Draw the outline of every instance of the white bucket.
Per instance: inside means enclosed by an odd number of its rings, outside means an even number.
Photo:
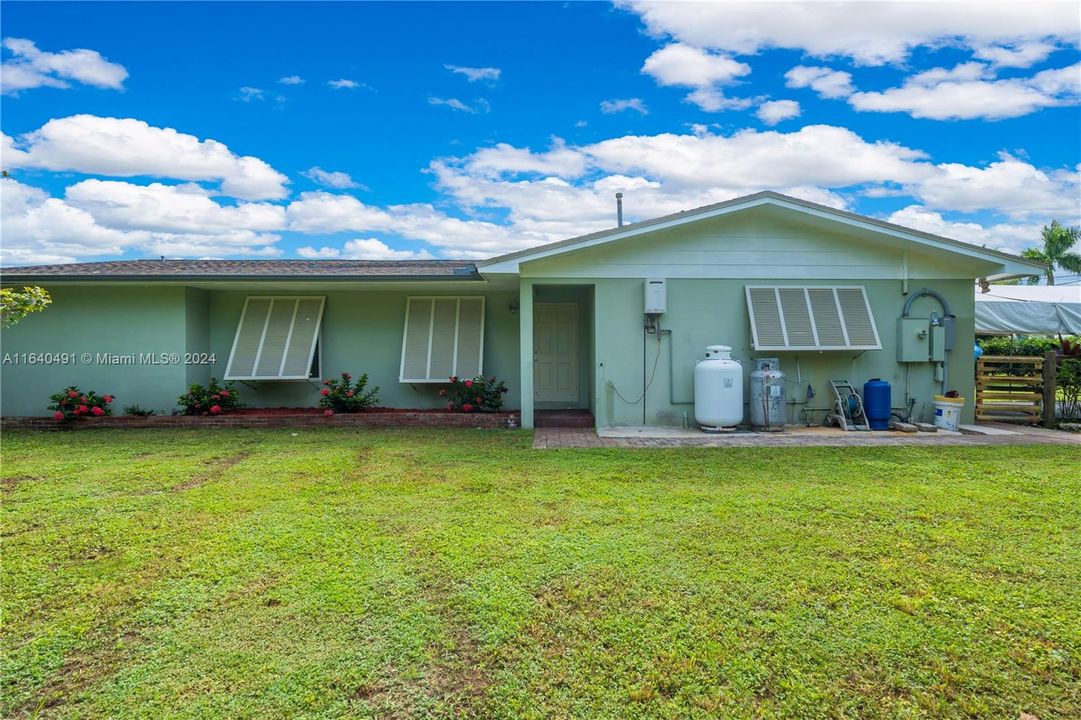
[[[954,398],[936,394],[933,398],[935,408],[934,421],[934,426],[948,430],[957,431],[960,423],[960,419],[961,411],[964,406],[964,398],[960,397]]]

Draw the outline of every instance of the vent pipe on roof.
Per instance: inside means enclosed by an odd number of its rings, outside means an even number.
[[[617,227],[623,227],[623,194],[624,193],[620,192],[615,193],[617,210]]]

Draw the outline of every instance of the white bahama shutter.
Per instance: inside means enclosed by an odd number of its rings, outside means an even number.
[[[226,380],[305,380],[311,377],[311,367],[318,341],[325,297],[267,297],[253,296],[247,298],[237,330],[225,374]]]
[[[474,377],[482,372],[484,297],[409,297],[407,303],[399,381],[408,383],[447,382],[451,376]]]
[[[775,286],[746,286],[746,292],[753,347],[760,351],[833,350],[877,350],[882,348],[865,289],[861,286],[823,287]]]

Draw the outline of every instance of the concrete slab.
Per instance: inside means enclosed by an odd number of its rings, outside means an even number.
[[[1014,430],[995,427],[984,425],[965,425],[963,424],[959,426],[961,432],[966,434],[983,435],[991,436],[998,435],[1005,436],[1019,434]]]

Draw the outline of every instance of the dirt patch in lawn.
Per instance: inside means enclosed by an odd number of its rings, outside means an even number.
[[[0,478],[0,491],[7,493],[14,491],[17,487],[23,483],[39,479],[30,475],[13,475]]]
[[[172,491],[183,491],[198,487],[216,479],[228,470],[252,455],[250,451],[243,451],[223,458],[214,458],[206,461],[208,470],[172,487]]]

